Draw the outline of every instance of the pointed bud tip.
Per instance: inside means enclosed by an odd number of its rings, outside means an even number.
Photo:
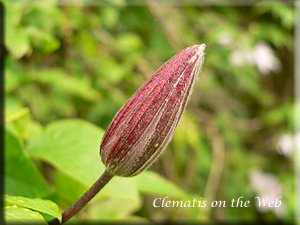
[[[192,54],[194,55],[190,58],[189,62],[191,63],[195,61],[197,58],[198,60],[203,62],[205,52],[204,54],[204,52],[206,45],[204,43],[200,45],[195,45],[188,47],[188,49],[192,48],[193,49]],[[201,64],[200,62],[200,66],[201,68]]]
[[[204,51],[206,46],[204,43],[200,45],[197,45],[198,47],[196,50],[198,54],[202,54]]]

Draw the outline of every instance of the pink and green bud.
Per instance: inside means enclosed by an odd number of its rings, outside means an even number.
[[[114,117],[107,129],[103,137],[100,149],[100,155],[103,162],[106,166],[108,170],[119,176],[134,176],[148,167],[157,159],[171,139],[184,110],[203,63],[205,44],[200,45],[194,45],[184,49],[170,59],[159,68],[134,94],[122,107]]]

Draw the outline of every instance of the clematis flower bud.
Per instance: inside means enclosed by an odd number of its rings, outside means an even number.
[[[169,142],[176,128],[184,110],[203,63],[205,44],[189,46],[178,53],[161,66],[134,94],[122,107],[113,118],[104,135],[100,148],[100,156],[108,171],[120,176],[134,176],[150,166],[159,156]]]

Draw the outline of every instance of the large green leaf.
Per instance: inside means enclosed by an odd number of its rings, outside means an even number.
[[[49,200],[35,199],[28,198],[17,196],[12,196],[6,195],[5,197],[5,201],[15,205],[27,208],[43,213],[50,215],[50,216],[58,218],[60,221],[61,219],[61,214],[60,214],[58,206],[56,204]]]
[[[55,184],[60,195],[65,195],[71,204],[75,199],[74,194],[77,198],[85,192],[101,175],[104,172],[105,168],[101,161],[99,154],[99,148],[101,139],[104,133],[104,131],[98,127],[83,120],[62,120],[48,125],[44,131],[33,139],[29,145],[29,154],[34,158],[46,161],[58,169],[59,173],[55,180]],[[136,208],[140,203],[135,180],[126,178],[114,177],[104,188],[97,197],[105,197],[109,196],[119,200],[120,201],[128,200],[128,206]],[[70,192],[67,190],[73,190]]]
[[[107,185],[87,206],[88,211],[86,212],[88,216],[89,220],[93,220],[98,219],[98,220],[119,219],[129,216],[137,209],[140,204],[139,196],[137,194],[137,187],[136,183],[134,179],[130,179],[115,177]],[[60,196],[64,196],[61,203],[65,208],[69,207],[73,203],[88,189],[88,187],[66,175],[59,171],[55,175],[55,186]],[[123,187],[125,189],[123,192]]]
[[[104,166],[101,162],[99,154],[99,148],[101,139],[104,133],[104,131],[96,126],[82,120],[61,120],[49,124],[41,134],[37,136],[29,143],[28,150],[29,153],[32,157],[44,160],[53,165],[58,169],[66,173],[70,176],[78,180],[82,183],[88,185],[96,181],[104,170]]]
[[[134,178],[137,180],[138,186],[139,191],[146,194],[150,194],[162,196],[172,196],[183,197],[188,195],[181,189],[173,183],[164,178],[158,174],[154,172],[150,171],[144,171],[139,175]]]
[[[29,197],[44,197],[50,194],[52,191],[46,183],[33,163],[26,152],[22,148],[19,141],[14,134],[7,130],[5,136],[5,141],[6,145],[5,150],[5,193],[9,195],[15,195]]]
[[[44,219],[42,215],[37,212],[25,208],[21,208],[14,206],[9,206],[4,208],[4,218],[7,224],[31,224],[29,225],[36,224],[45,224],[47,225],[47,223]]]
[[[97,199],[93,201],[88,212],[87,211],[87,216],[90,220],[99,221],[99,220],[107,222],[121,222],[131,215],[131,214],[136,208],[135,204],[131,204],[131,200],[129,199],[123,199],[121,202],[119,198],[100,198],[102,199]]]

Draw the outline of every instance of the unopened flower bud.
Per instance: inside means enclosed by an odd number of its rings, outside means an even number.
[[[193,87],[196,81],[204,59],[204,54],[205,44],[200,45],[194,45],[184,49],[170,59],[159,68],[134,94],[122,107],[114,117],[104,134],[100,148],[101,159],[106,166],[108,170],[119,176],[132,176],[136,175],[151,165],[159,156],[169,142],[176,128],[184,110]]]

